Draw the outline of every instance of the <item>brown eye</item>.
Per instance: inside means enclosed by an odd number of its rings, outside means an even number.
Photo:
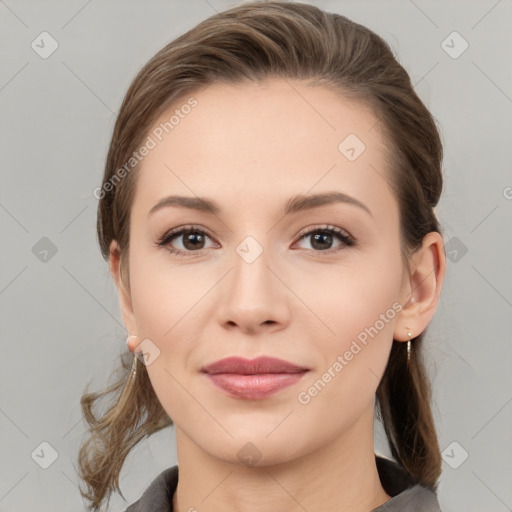
[[[208,234],[202,230],[197,228],[183,228],[166,233],[159,241],[156,245],[165,247],[172,253],[178,255],[186,255],[189,253],[198,252],[209,247],[205,247],[206,240],[210,238]]]
[[[205,241],[205,235],[201,233],[191,231],[182,235],[183,244],[185,248],[189,250],[193,250],[202,249],[204,245]]]
[[[331,253],[344,248],[345,247],[355,245],[355,241],[351,235],[340,229],[335,227],[327,227],[323,228],[317,228],[302,234],[300,240],[309,239],[312,250],[315,252],[329,251]],[[336,239],[340,242],[333,250],[333,244]]]

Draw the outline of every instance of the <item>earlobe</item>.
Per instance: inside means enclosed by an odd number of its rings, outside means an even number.
[[[120,257],[119,246],[116,240],[112,240],[109,249],[109,266],[111,275],[117,287],[119,280],[120,276],[119,274],[120,268]]]
[[[137,333],[137,329],[131,301],[131,296],[121,276],[121,255],[117,241],[113,240],[110,245],[109,254],[109,264],[110,272],[116,286],[118,294],[123,322],[129,334],[133,334]]]
[[[398,341],[409,341],[408,332],[412,332],[414,338],[422,333],[426,328],[436,309],[439,299],[446,269],[446,263],[443,239],[438,232],[430,232],[423,239],[422,247],[415,252],[411,258],[410,267],[410,274],[407,280],[403,295],[405,305],[402,310],[395,325],[394,338]]]

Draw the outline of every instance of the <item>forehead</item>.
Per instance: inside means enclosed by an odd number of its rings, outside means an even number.
[[[385,164],[385,145],[375,113],[365,104],[321,86],[309,86],[302,82],[280,79],[269,79],[262,82],[236,85],[216,83],[199,92],[183,96],[162,114],[147,134],[151,138],[153,147],[140,163],[135,203],[147,210],[166,193],[215,197],[221,200],[237,200],[248,204],[273,195],[279,204],[291,195],[337,189],[369,200],[382,193],[387,184],[383,179]]]

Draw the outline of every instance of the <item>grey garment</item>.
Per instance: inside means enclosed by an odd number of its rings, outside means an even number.
[[[409,511],[420,512],[442,512],[435,491],[416,482],[404,468],[392,460],[376,455],[376,463],[381,483],[384,489],[392,498],[382,505],[372,510],[371,512],[387,512],[400,511],[405,512]]]
[[[376,465],[383,488],[392,498],[382,505],[369,512],[406,512],[410,511],[419,512],[442,512],[435,491],[416,483],[406,471],[394,461],[376,455]],[[173,512],[173,498],[178,482],[178,466],[176,465],[161,472],[150,484],[139,499],[127,508],[125,512]]]

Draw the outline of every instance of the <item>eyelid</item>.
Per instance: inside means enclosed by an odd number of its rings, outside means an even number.
[[[297,236],[300,239],[307,235],[315,232],[328,231],[333,231],[338,234],[342,235],[348,239],[355,242],[354,237],[346,230],[333,225],[325,224],[321,225],[310,226],[301,230]]]

